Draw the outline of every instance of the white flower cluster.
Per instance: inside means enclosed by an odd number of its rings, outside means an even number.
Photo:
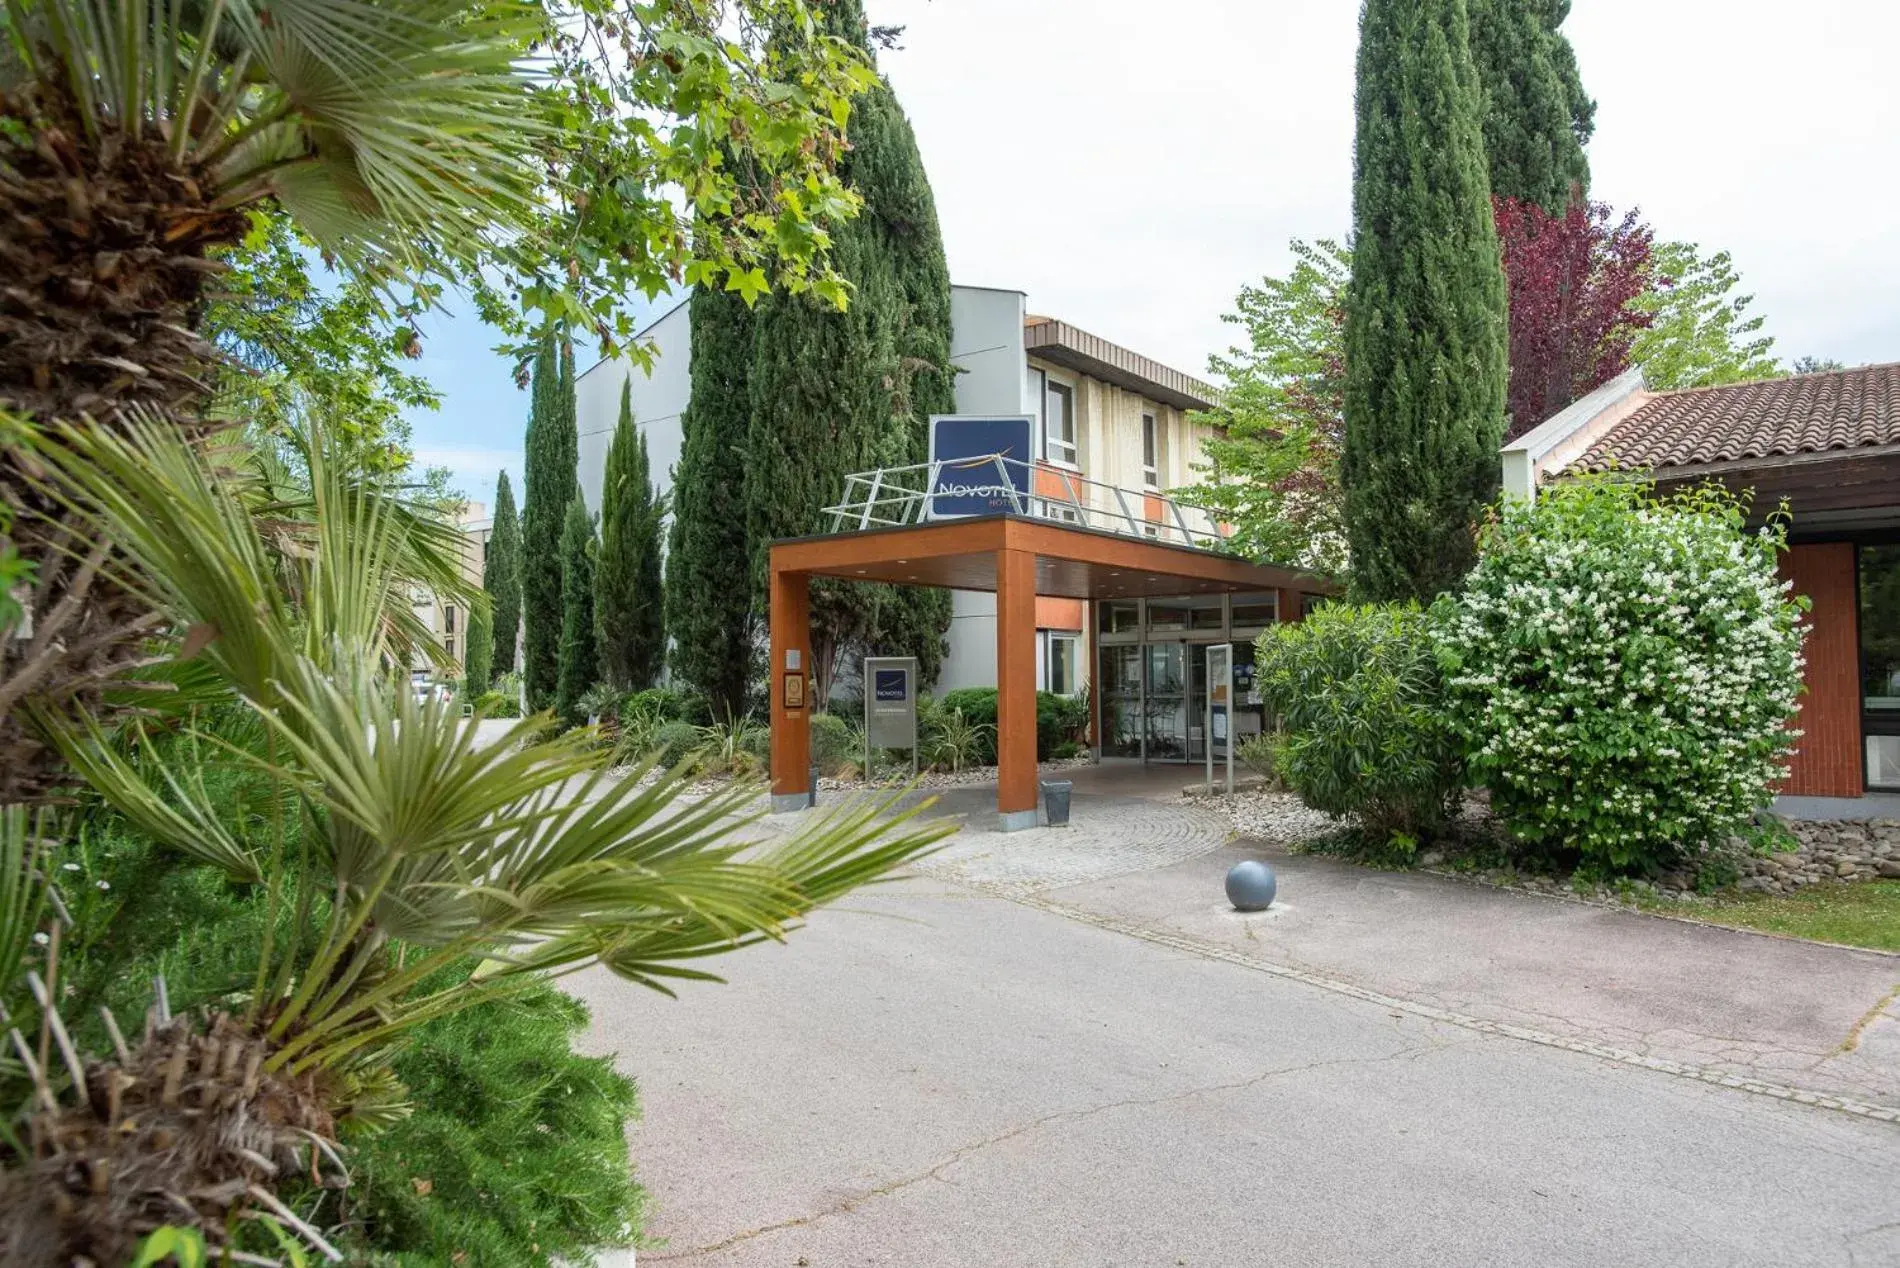
[[[1750,536],[1741,531],[1739,511],[1707,494],[1681,504],[1658,502],[1645,490],[1588,485],[1554,492],[1533,508],[1514,507],[1491,527],[1464,594],[1441,621],[1440,646],[1455,725],[1466,742],[1471,772],[1492,789],[1493,805],[1520,839],[1581,850],[1585,860],[1615,870],[1669,862],[1731,833],[1768,800],[1799,734],[1790,728],[1802,679],[1800,611],[1774,566],[1784,540],[1778,529]]]

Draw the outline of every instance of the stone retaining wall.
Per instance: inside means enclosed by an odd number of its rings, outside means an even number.
[[[1738,888],[1745,891],[1788,893],[1819,881],[1854,881],[1889,878],[1900,879],[1900,820],[1870,821],[1786,821],[1786,825],[1801,844],[1798,851],[1745,858]]]

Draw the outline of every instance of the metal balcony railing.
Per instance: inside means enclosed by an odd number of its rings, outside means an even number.
[[[1227,536],[1213,512],[1153,489],[1129,489],[1094,480],[1067,468],[993,455],[892,467],[847,475],[841,502],[824,508],[834,533],[907,526],[963,516],[939,512],[940,502],[965,503],[980,496],[1000,510],[1098,530],[1206,549],[1219,549]]]

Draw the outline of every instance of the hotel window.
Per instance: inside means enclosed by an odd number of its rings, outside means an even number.
[[[1270,626],[1277,622],[1277,595],[1268,593],[1263,595],[1236,596],[1232,602],[1231,617],[1232,625],[1236,630]]]
[[[1868,787],[1883,790],[1900,789],[1900,545],[1865,545],[1858,548],[1858,594],[1863,737],[1866,765],[1865,776]]]
[[[1146,486],[1150,488],[1159,487],[1158,446],[1157,421],[1154,413],[1144,412],[1141,417],[1143,456],[1143,475]]]
[[[1073,398],[1073,389],[1069,386],[1045,379],[1044,415],[1045,433],[1045,455],[1049,461],[1073,466],[1077,465],[1077,450]]]
[[[452,636],[456,630],[456,608],[452,606],[445,606],[444,612],[445,618],[445,632]]]
[[[1050,632],[1047,637],[1046,689],[1055,695],[1073,696],[1078,688],[1076,668],[1079,656],[1079,636],[1074,634]]]
[[[1136,633],[1140,628],[1140,611],[1138,602],[1130,600],[1108,600],[1099,604],[1099,629],[1103,634]]]

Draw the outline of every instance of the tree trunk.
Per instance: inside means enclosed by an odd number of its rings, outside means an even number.
[[[215,209],[194,173],[173,168],[162,142],[109,135],[93,147],[66,102],[42,90],[0,97],[0,119],[23,126],[32,144],[6,143],[0,173],[0,408],[39,425],[114,426],[134,407],[197,433],[219,352],[195,331],[207,278],[224,267],[206,257],[209,248],[238,243],[248,222],[242,213]],[[0,630],[0,804],[44,800],[64,779],[61,763],[26,724],[22,706],[98,711],[104,682],[142,663],[156,620],[114,577],[109,543],[90,542],[68,529],[59,507],[37,483],[39,470],[20,434],[9,429],[0,441],[0,547],[10,543],[34,570],[17,595],[27,613],[16,629]]]

